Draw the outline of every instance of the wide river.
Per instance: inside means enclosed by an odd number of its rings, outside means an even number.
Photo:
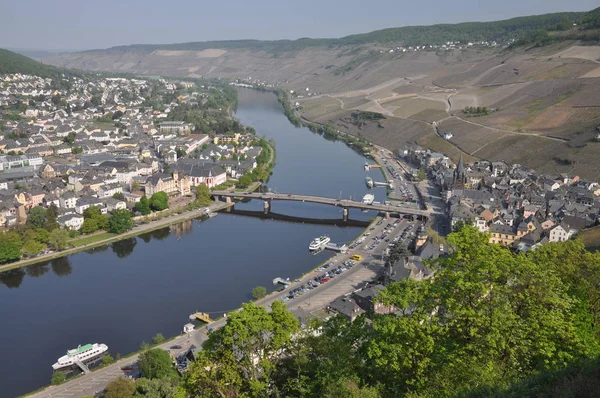
[[[219,316],[251,298],[251,289],[259,284],[273,290],[272,279],[278,276],[294,278],[310,270],[331,256],[330,251],[311,256],[306,247],[314,237],[327,233],[335,243],[349,242],[361,232],[360,228],[277,221],[223,213],[212,219],[191,221],[64,258],[0,274],[0,397],[14,397],[48,384],[52,373],[51,365],[67,350],[81,344],[98,342],[107,344],[112,355],[138,350],[142,341],[150,342],[155,333],[171,336],[180,333],[191,312],[209,312]],[[360,199],[367,191],[364,168],[365,158],[342,143],[329,141],[305,128],[295,128],[287,120],[274,94],[243,89],[239,93],[239,105],[235,115],[244,125],[253,126],[259,134],[275,141],[278,160],[267,186],[274,191]],[[342,219],[341,209],[324,205],[290,202],[272,202],[272,212],[300,217],[323,219]],[[351,209],[350,219],[367,220],[376,215]],[[262,202],[236,204],[235,209],[262,210]],[[386,200],[385,188],[373,189],[377,202]],[[368,173],[376,180],[382,180],[381,172],[376,169]]]

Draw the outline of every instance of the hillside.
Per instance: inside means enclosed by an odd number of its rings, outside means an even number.
[[[43,77],[55,77],[59,71],[58,67],[44,64],[22,55],[5,49],[0,49],[0,74],[17,73],[21,73],[35,75]]]
[[[308,39],[269,42],[249,40],[237,41],[189,43],[166,45],[135,45],[78,53],[62,54],[44,60],[55,65],[98,71],[188,77],[252,78],[300,93],[293,101],[299,103],[301,115],[306,119],[320,123],[332,122],[338,129],[395,150],[409,143],[416,143],[456,158],[462,154],[469,159],[489,159],[523,164],[542,172],[579,174],[582,178],[600,179],[600,143],[596,139],[600,122],[600,47],[595,43],[600,17],[600,8],[586,13],[565,13],[517,18],[495,22],[396,28],[336,39]],[[386,118],[377,122],[356,121],[353,115],[357,110],[381,113]],[[447,48],[409,49],[409,45],[439,44],[458,40],[464,44]],[[506,43],[512,39],[518,39],[511,47],[480,44],[467,47],[466,42],[498,40]],[[465,107],[484,107],[490,111],[476,115],[462,113]],[[455,137],[448,141],[437,135],[434,125],[442,132],[451,131]]]

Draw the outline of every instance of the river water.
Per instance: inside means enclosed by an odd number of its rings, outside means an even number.
[[[349,242],[361,232],[360,228],[285,222],[222,213],[214,218],[190,221],[86,252],[0,274],[0,396],[13,397],[49,384],[52,373],[51,365],[67,350],[81,344],[98,342],[108,344],[111,355],[128,353],[138,349],[142,341],[149,342],[157,332],[169,337],[180,333],[191,312],[200,311],[219,316],[251,298],[250,290],[259,284],[273,290],[271,280],[277,276],[295,278],[333,255],[327,251],[313,256],[307,250],[308,243],[316,236],[327,234],[337,243]],[[241,88],[236,116],[244,125],[253,126],[259,134],[275,141],[278,162],[268,183],[269,189],[280,192],[360,199],[367,191],[363,166],[366,159],[343,143],[329,141],[305,128],[296,128],[289,123],[273,94]],[[300,217],[324,219],[341,219],[341,209],[324,205],[290,202],[272,202],[272,212]],[[236,204],[235,209],[262,210],[262,202]],[[376,215],[352,210],[349,218],[366,221]],[[385,201],[385,188],[373,190],[377,201]],[[376,180],[383,180],[381,172],[376,169],[368,173]]]

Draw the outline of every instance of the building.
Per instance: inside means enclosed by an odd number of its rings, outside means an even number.
[[[374,285],[359,291],[352,293],[352,297],[361,308],[366,312],[372,314],[388,314],[396,311],[396,308],[393,306],[389,306],[375,300],[375,298],[379,295],[380,291],[384,289],[384,285]]]
[[[177,195],[185,196],[191,194],[190,185],[191,187],[189,177],[176,171],[174,171],[171,175],[160,173],[158,173],[147,179],[145,186],[145,192],[148,197],[157,192],[164,192],[172,196]]]
[[[169,121],[165,122],[161,122],[159,125],[159,129],[160,133],[165,134],[172,134],[185,135],[189,134],[193,130],[194,126],[191,124],[186,123],[182,121]]]
[[[111,197],[116,194],[121,193],[122,193],[123,189],[123,188],[120,184],[116,183],[110,183],[112,184],[107,184],[101,185],[98,189],[98,197],[100,198],[104,198]]]
[[[74,230],[79,230],[83,224],[84,220],[83,216],[79,214],[69,214],[58,217],[57,220],[62,228]]]
[[[573,236],[575,232],[568,225],[564,224],[559,224],[555,226],[550,230],[548,238],[549,242],[561,242],[569,240]]]

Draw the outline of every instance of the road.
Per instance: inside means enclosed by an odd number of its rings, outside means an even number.
[[[383,240],[372,250],[365,250],[364,246],[373,241],[374,237],[381,234],[389,222],[396,221],[377,218],[377,222],[381,220],[380,225],[374,224],[360,235],[365,237],[365,241],[354,250],[344,253],[340,253],[330,259],[335,264],[341,264],[355,254],[360,254],[364,260],[350,269],[318,287],[286,303],[288,308],[295,313],[318,310],[325,307],[337,297],[351,293],[380,276],[383,271],[381,256],[389,243]],[[136,362],[138,358],[137,354],[128,358],[122,359],[111,365],[82,376],[59,386],[52,386],[29,396],[37,398],[48,398],[53,397],[70,398],[96,394],[104,389],[109,382],[121,376],[126,376],[126,372],[121,370],[122,367],[128,366]],[[191,345],[200,347],[207,338],[208,328],[217,329],[225,325],[226,319],[222,318],[210,324],[196,330],[188,335],[181,335],[157,347],[167,350],[174,345],[181,345],[182,349],[170,350],[173,355],[177,356],[188,350]],[[290,290],[303,285],[321,273],[312,271],[299,278],[298,282],[293,282],[288,289],[271,294],[263,299],[257,301],[257,304],[268,308],[275,300],[279,300],[288,295]],[[411,223],[406,220],[401,220],[388,236],[390,241]]]

